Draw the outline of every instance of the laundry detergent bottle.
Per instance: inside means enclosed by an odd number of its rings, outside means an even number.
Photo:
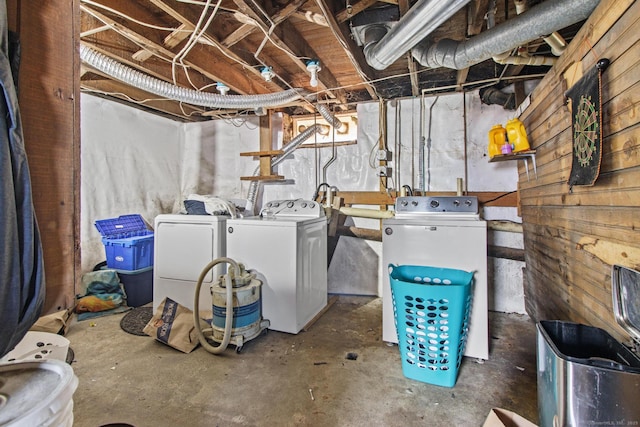
[[[509,143],[512,144],[513,152],[517,152],[529,150],[530,148],[526,132],[524,125],[517,117],[508,121],[506,125],[506,129]]]
[[[501,148],[505,145],[506,141],[506,130],[501,124],[497,124],[492,127],[489,132],[488,137],[489,141],[488,148],[488,152],[491,159],[496,155],[502,153]]]

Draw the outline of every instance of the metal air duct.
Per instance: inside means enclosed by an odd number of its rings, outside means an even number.
[[[458,42],[448,39],[444,39],[434,44],[426,40],[418,44],[412,51],[412,55],[421,65],[432,68],[445,67],[460,70],[489,59],[495,55],[508,51],[526,43],[581,21],[587,19],[598,4],[599,0],[549,0],[537,5],[515,17],[466,41]]]
[[[111,77],[135,87],[165,98],[211,108],[250,109],[275,107],[288,104],[307,96],[306,90],[298,89],[291,89],[277,93],[258,95],[223,95],[207,92],[203,92],[177,86],[162,80],[155,78],[116,61],[96,51],[85,45],[80,44],[80,57],[82,61]]]
[[[383,70],[393,63],[459,10],[471,0],[455,0],[451,1],[435,0],[419,0],[408,12],[403,18],[388,31],[385,25],[373,25],[365,30],[365,38],[364,54],[368,64],[378,70]]]

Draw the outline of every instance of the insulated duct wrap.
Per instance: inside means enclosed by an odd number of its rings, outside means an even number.
[[[203,92],[177,86],[145,74],[118,62],[81,43],[80,48],[80,56],[81,60],[98,70],[114,78],[137,88],[162,97],[195,105],[212,108],[245,109],[255,109],[261,107],[275,107],[285,105],[301,99],[306,96],[305,90],[291,89],[273,94],[251,95],[221,95],[207,92]]]

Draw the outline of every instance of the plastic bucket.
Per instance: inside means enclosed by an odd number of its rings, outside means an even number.
[[[28,331],[20,342],[15,346],[13,350],[0,359],[0,363],[15,362],[37,361],[44,359],[55,359],[65,362],[66,360],[70,343],[68,339],[60,335],[47,332],[33,331]]]
[[[58,426],[69,427],[73,426],[73,402],[72,397],[78,385],[78,380],[69,364],[56,360],[43,360],[45,361],[13,363],[0,365],[0,425],[8,427]]]

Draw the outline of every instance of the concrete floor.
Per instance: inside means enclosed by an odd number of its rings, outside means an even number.
[[[80,381],[74,397],[74,427],[96,427],[113,423],[127,423],[137,427],[196,426],[481,426],[493,406],[511,410],[534,422],[538,421],[536,387],[536,348],[534,323],[527,316],[499,313],[490,313],[491,358],[483,363],[464,357],[455,388],[444,388],[408,379],[403,376],[398,348],[381,342],[381,300],[377,298],[340,296],[325,314],[305,332],[293,335],[272,331],[248,343],[238,355],[231,345],[222,356],[211,355],[200,346],[190,354],[184,354],[150,338],[126,333],[118,326],[123,313],[74,323],[67,334],[76,357],[72,366]],[[347,353],[357,353],[357,360],[346,359]]]

